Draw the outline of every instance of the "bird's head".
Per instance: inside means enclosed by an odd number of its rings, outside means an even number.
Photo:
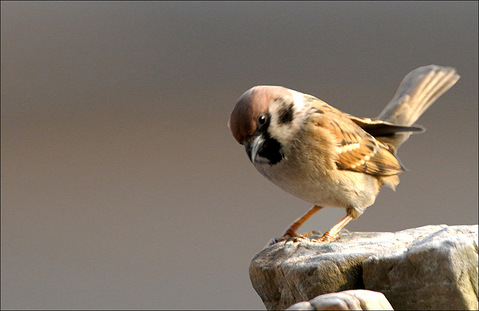
[[[279,86],[256,86],[246,91],[239,99],[231,115],[228,124],[233,136],[239,143],[244,145],[249,158],[254,163],[262,162],[273,165],[281,161],[287,155],[288,149],[301,129],[306,117],[307,95]]]

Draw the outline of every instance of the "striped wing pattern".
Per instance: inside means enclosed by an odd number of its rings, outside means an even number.
[[[327,129],[335,139],[336,143],[336,152],[338,157],[336,163],[338,169],[354,171],[377,176],[383,176],[396,175],[404,170],[398,159],[390,152],[389,148],[359,126],[346,114],[328,105],[320,100],[311,100],[314,122],[316,125]]]

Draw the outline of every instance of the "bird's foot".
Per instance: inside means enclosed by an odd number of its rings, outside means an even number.
[[[324,235],[322,236],[317,238],[313,238],[309,240],[314,243],[319,243],[323,244],[330,243],[332,241],[332,237],[328,235]]]
[[[317,236],[312,236],[310,240],[315,243],[322,243],[324,244],[336,241],[341,238],[341,235],[339,234],[331,235],[326,232],[325,234]],[[349,233],[349,231],[345,230],[344,229],[345,233]]]
[[[273,238],[269,245],[273,245],[283,241],[288,242],[298,243],[299,242],[311,242],[317,240],[321,235],[321,233],[314,231],[301,234],[286,231],[281,237],[277,238]]]

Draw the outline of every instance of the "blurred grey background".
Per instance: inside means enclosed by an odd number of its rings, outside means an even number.
[[[259,309],[265,308],[249,283],[248,268],[251,257],[311,206],[279,190],[253,169],[243,149],[232,137],[226,125],[235,101],[246,89],[258,84],[281,85],[316,96],[349,114],[374,118],[394,94],[399,83],[408,72],[420,66],[431,64],[455,66],[463,78],[418,121],[428,129],[424,134],[413,136],[398,154],[408,168],[396,192],[384,188],[376,202],[364,215],[346,227],[351,231],[394,231],[431,224],[477,224],[478,104],[478,2],[448,2],[1,2],[1,125],[2,129],[1,264],[2,271],[1,302],[2,309]],[[324,209],[309,221],[303,230],[327,230],[345,214],[343,209]]]

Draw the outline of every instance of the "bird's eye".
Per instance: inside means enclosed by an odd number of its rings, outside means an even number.
[[[260,116],[259,114],[258,121],[258,125],[261,126],[265,124],[266,122],[266,116],[265,114],[261,114]]]

